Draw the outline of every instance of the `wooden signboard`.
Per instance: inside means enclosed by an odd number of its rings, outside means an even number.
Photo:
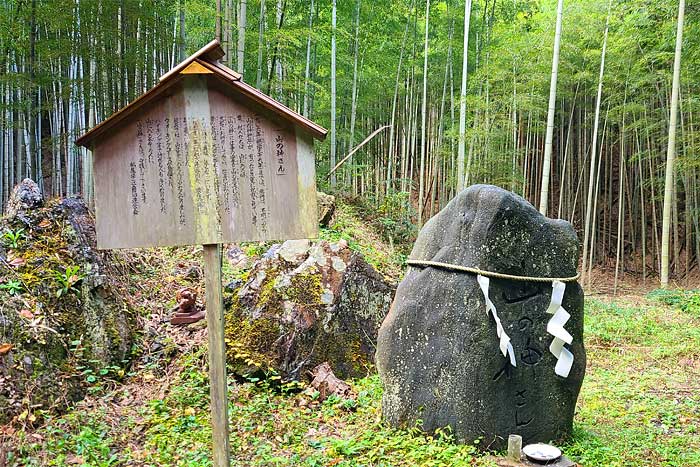
[[[221,243],[260,240],[308,238],[317,235],[315,175],[312,138],[288,123],[276,119],[262,109],[234,99],[208,75],[188,75],[171,88],[171,93],[140,111],[138,117],[123,125],[121,129],[96,143],[93,147],[98,248],[120,248]]]
[[[326,130],[244,83],[238,74],[218,63],[224,52],[217,41],[213,41],[164,75],[157,86],[78,139],[77,143],[93,150],[95,206],[98,247],[103,249],[203,244],[209,343],[209,364],[213,441],[213,466],[222,467],[230,464],[223,306],[221,284],[221,244],[231,242],[307,238],[317,236],[317,218],[313,138],[324,139]]]

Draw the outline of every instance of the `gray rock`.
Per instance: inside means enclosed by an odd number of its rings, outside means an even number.
[[[232,244],[227,247],[226,252],[226,258],[233,269],[245,269],[248,265],[248,258],[246,254],[237,244]]]
[[[232,292],[239,288],[243,283],[243,281],[239,279],[235,279],[224,285],[224,290],[231,292]]]
[[[136,313],[120,296],[111,279],[124,274],[112,260],[111,253],[96,251],[94,225],[91,214],[80,199],[69,198],[62,200],[49,200],[44,207],[23,208],[16,217],[0,218],[0,230],[17,230],[20,223],[37,227],[27,230],[12,254],[24,260],[10,270],[7,263],[0,265],[0,276],[7,278],[18,275],[34,279],[25,281],[25,286],[14,294],[0,289],[0,301],[4,304],[0,328],[0,343],[10,343],[14,347],[6,354],[0,356],[0,424],[8,423],[28,405],[52,412],[64,411],[72,402],[82,399],[86,392],[85,372],[89,369],[96,374],[101,369],[109,367],[124,367],[131,354],[137,335]],[[75,276],[67,277],[69,266],[76,267]],[[70,279],[70,288],[63,283]]]
[[[299,262],[299,260],[308,256],[309,249],[311,245],[310,241],[306,239],[301,239],[299,240],[291,240],[285,241],[277,251],[277,255],[289,263]]]
[[[202,276],[202,271],[199,265],[184,263],[180,263],[175,266],[171,272],[172,275],[194,283],[198,282]]]
[[[573,344],[567,346],[574,355],[574,364],[567,379],[554,374],[556,358],[547,350],[553,338],[545,329],[551,315],[546,313],[551,298],[552,284],[491,279],[489,295],[514,346],[517,366],[513,368],[499,350],[494,319],[486,311],[484,298],[474,274],[454,272],[434,267],[411,267],[398,289],[391,309],[379,331],[376,362],[384,387],[383,416],[391,425],[410,427],[422,419],[422,428],[430,432],[449,425],[460,442],[472,442],[481,437],[481,448],[504,449],[509,434],[521,434],[524,444],[562,439],[570,435],[576,401],[585,372],[585,354],[583,344],[583,291],[576,281],[568,284],[562,305],[572,315],[565,327],[573,337]],[[437,261],[522,276],[567,277],[575,275],[579,256],[579,244],[573,227],[566,221],[547,219],[519,196],[494,186],[476,185],[463,191],[423,227],[411,254],[412,259]]]
[[[265,259],[272,259],[276,257],[277,251],[281,248],[282,244],[276,243],[278,244],[274,244],[261,256]]]
[[[317,192],[317,201],[319,224],[323,227],[327,227],[333,224],[335,219],[336,205],[335,197],[331,195],[321,192]]]
[[[44,204],[44,199],[38,185],[32,179],[26,178],[21,182],[15,186],[11,195],[7,202],[5,214],[8,218],[13,218],[24,211],[40,207]]]
[[[247,276],[247,280],[227,296],[226,334],[228,345],[228,360],[232,372],[241,377],[273,369],[284,381],[304,379],[312,369],[323,362],[328,362],[335,373],[341,378],[365,376],[373,365],[377,331],[389,308],[394,290],[358,253],[351,251],[346,241],[331,243],[323,241],[313,244],[307,240],[291,240],[285,242],[255,263]]]

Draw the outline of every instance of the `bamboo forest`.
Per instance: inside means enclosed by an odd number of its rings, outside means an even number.
[[[557,466],[700,466],[700,91],[700,5],[679,0],[0,0],[0,308],[0,466],[80,465],[277,466],[528,466],[557,459]]]
[[[700,266],[700,161],[696,155],[695,106],[696,24],[692,8],[682,30],[677,28],[678,2],[626,1],[574,1],[562,7],[559,30],[556,3],[543,1],[432,2],[346,1],[334,6],[320,1],[222,2],[219,6],[210,2],[86,1],[77,2],[3,1],[0,14],[3,74],[0,82],[2,191],[4,201],[15,183],[28,175],[51,195],[88,194],[91,181],[89,152],[74,145],[72,140],[144,92],[181,59],[210,40],[218,26],[227,65],[243,74],[245,80],[297,111],[330,128],[330,138],[316,151],[321,176],[326,174],[361,141],[379,128],[379,133],[327,178],[332,187],[382,203],[387,196],[419,225],[443,207],[461,187],[474,183],[492,183],[517,192],[549,215],[573,222],[583,239],[583,267],[599,265],[644,278],[661,274],[663,245],[669,243],[671,276],[682,281]],[[672,110],[674,52],[681,62],[675,115]],[[663,235],[664,198],[670,196],[670,233],[665,244]],[[554,64],[555,31],[559,31],[556,59]],[[685,43],[675,52],[682,33]],[[672,169],[667,181],[666,162]]]

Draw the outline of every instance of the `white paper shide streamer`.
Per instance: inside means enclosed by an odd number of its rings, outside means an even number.
[[[563,327],[570,318],[570,314],[561,306],[566,286],[565,282],[554,281],[552,285],[553,288],[551,301],[547,313],[553,315],[547,325],[547,332],[555,337],[549,347],[551,353],[557,358],[557,363],[555,367],[555,373],[560,376],[566,378],[569,374],[573,364],[574,356],[563,344],[572,344],[573,338],[571,334]]]
[[[509,357],[511,365],[515,367],[516,363],[513,347],[510,341],[510,337],[507,335],[497,314],[495,306],[488,296],[489,286],[489,278],[481,275],[477,275],[477,280],[483,293],[485,300],[487,313],[491,312],[496,324],[497,335],[499,339],[499,347],[502,354]]]

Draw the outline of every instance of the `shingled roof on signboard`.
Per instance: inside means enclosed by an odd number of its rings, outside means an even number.
[[[75,141],[76,144],[87,148],[92,146],[95,139],[113,129],[131,116],[138,110],[162,96],[185,75],[194,73],[201,74],[211,74],[219,79],[233,91],[249,99],[306,132],[315,138],[321,140],[325,139],[327,130],[255,88],[242,81],[241,75],[218,61],[225,55],[219,40],[213,40],[159,78],[158,84],[135,100],[127,105],[87,132]]]

